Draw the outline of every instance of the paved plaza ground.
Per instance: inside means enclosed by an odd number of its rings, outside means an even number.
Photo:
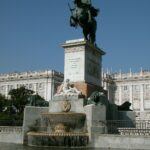
[[[52,148],[48,147],[46,148],[40,147],[42,148],[38,147],[32,147],[24,146],[20,144],[14,144],[4,143],[0,143],[0,150],[70,150],[70,148]],[[97,149],[91,148],[71,148],[71,150],[126,150],[124,149],[110,149],[96,148]]]

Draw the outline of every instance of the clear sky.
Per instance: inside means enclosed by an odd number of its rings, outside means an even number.
[[[81,38],[83,37],[81,29],[75,29],[69,26],[69,19],[70,13],[68,7],[68,1],[73,7],[73,0],[0,0],[0,73],[6,73],[18,71],[18,72],[34,70],[41,70],[52,69],[63,72],[64,68],[64,51],[60,44],[64,43],[67,40]],[[131,67],[133,71],[139,71],[142,66],[145,69],[150,69],[150,0],[92,0],[92,4],[97,8],[100,8],[100,13],[97,18],[98,27],[96,35],[97,35],[97,45],[103,49],[107,53],[103,58],[103,68],[107,69],[108,68],[115,72],[119,71],[120,69],[126,73]]]

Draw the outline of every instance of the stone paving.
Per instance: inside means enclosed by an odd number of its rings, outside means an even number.
[[[14,144],[4,143],[0,143],[0,150],[70,150],[70,148],[47,148],[49,147],[45,148],[41,147],[42,148],[38,147],[30,147],[19,144]],[[77,148],[71,148],[71,150],[126,150],[124,149],[111,149],[109,148],[110,149],[96,148],[97,149],[89,148],[81,148],[75,149]]]
[[[54,148],[46,147],[45,148],[43,147],[39,148],[41,147],[30,147],[19,144],[14,144],[4,143],[0,143],[0,150],[70,150],[70,148],[61,148],[55,147],[57,148],[52,147]],[[91,148],[81,148],[75,149],[77,148],[71,148],[71,150],[108,150],[108,149],[104,149],[98,148],[95,149]],[[124,150],[122,149],[109,149],[110,150]]]

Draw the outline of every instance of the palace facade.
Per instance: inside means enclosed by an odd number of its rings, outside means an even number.
[[[131,109],[132,109],[136,112],[138,117],[143,119],[144,118],[150,118],[150,72],[148,71],[140,71],[142,72],[134,73],[131,72],[127,73],[118,73],[114,74],[102,73],[102,82],[101,84],[104,89],[107,90],[108,94],[108,98],[110,102],[119,105],[123,104],[126,100],[132,103]],[[62,83],[64,79],[64,75],[62,73],[52,70],[47,70],[45,71],[40,71],[24,72],[20,73],[2,74],[0,76],[0,93],[5,96],[8,97],[10,96],[8,94],[11,89],[19,88],[20,86],[24,86],[28,89],[30,89],[37,93],[46,100],[48,101],[52,99],[54,94],[55,94],[58,86]]]
[[[15,89],[21,87],[21,86],[25,86],[28,89],[32,90],[36,93],[38,94],[46,100],[48,101],[52,99],[53,96],[56,91],[58,85],[60,85],[63,81],[64,76],[63,75],[62,73],[54,71],[55,70],[48,70],[44,71],[36,71],[17,73],[5,74],[1,74],[0,77],[0,93],[5,96],[8,97],[10,96],[8,94],[11,89]]]
[[[137,73],[128,72],[130,73],[123,73],[109,74],[104,74],[103,77],[103,84],[105,89],[108,90],[108,97],[110,101],[111,102],[116,104],[119,105],[123,104],[126,101],[132,102],[131,109],[135,111],[137,115],[137,117],[144,119],[145,118],[150,118],[150,72],[148,71],[141,71]]]

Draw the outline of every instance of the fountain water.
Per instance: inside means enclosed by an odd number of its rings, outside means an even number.
[[[88,143],[88,135],[86,127],[86,114],[82,113],[74,112],[70,111],[71,107],[71,105],[69,101],[65,100],[63,101],[61,101],[62,111],[63,112],[51,112],[43,113],[41,114],[42,118],[42,125],[46,126],[46,129],[42,130],[41,131],[41,127],[40,130],[35,132],[32,131],[28,132],[28,145],[33,146],[62,146],[67,147],[86,146]]]

